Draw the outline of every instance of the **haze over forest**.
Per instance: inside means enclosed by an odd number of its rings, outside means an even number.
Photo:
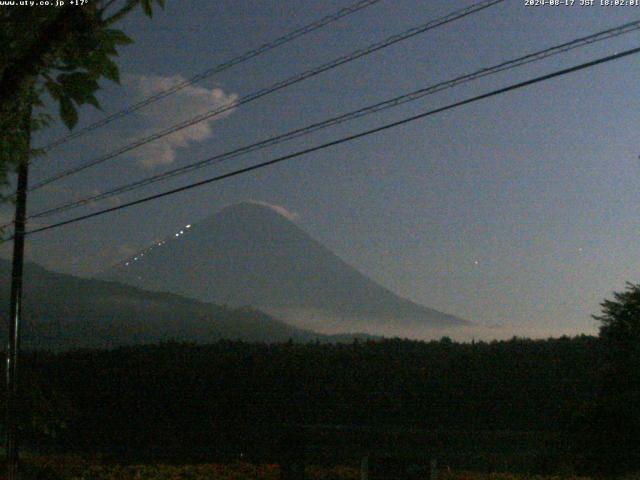
[[[126,283],[150,290],[171,292],[213,303],[257,307],[296,326],[309,328],[324,333],[348,333],[360,331],[372,334],[398,336],[411,332],[430,332],[430,336],[441,334],[448,328],[466,326],[470,322],[419,305],[399,297],[357,271],[309,236],[281,213],[266,205],[247,202],[227,207],[204,221],[184,226],[180,231],[134,254],[103,273],[100,278]]]

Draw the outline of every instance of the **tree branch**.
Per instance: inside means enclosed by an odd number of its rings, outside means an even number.
[[[61,8],[52,22],[36,35],[31,47],[27,49],[23,55],[17,58],[5,67],[0,78],[0,112],[7,112],[11,104],[31,79],[43,71],[51,60],[52,54],[66,43],[74,27],[78,25],[79,15],[84,15],[80,8],[72,6],[67,6]]]
[[[106,11],[108,9],[114,4],[118,1],[116,0],[108,0],[104,6],[99,10],[99,15],[102,16]]]
[[[128,0],[126,4],[119,10],[108,18],[103,21],[105,26],[109,26],[118,21],[125,16],[134,8],[139,4],[140,0]]]

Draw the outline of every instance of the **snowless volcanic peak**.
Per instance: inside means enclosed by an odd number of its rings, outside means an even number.
[[[315,327],[332,324],[332,331],[351,331],[373,325],[405,327],[413,326],[436,327],[463,325],[470,323],[456,317],[433,310],[398,296],[353,268],[307,234],[292,221],[293,215],[281,207],[255,202],[244,202],[226,207],[204,221],[178,229],[169,236],[107,271],[101,277],[134,285],[145,289],[172,292],[205,301],[236,306],[250,305],[275,314],[291,323]]]

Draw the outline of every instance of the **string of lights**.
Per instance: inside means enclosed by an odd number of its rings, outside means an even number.
[[[429,95],[475,80],[532,63],[579,48],[635,31],[640,30],[640,20],[628,23],[522,56],[488,67],[402,95],[319,122],[300,128],[248,145],[152,176],[74,201],[55,206],[31,215],[28,219],[41,218],[60,213],[150,185],[161,181],[235,158],[261,149],[279,144],[320,130],[417,100]]]
[[[43,187],[63,178],[73,175],[130,151],[183,129],[212,118],[268,95],[373,53],[413,37],[503,2],[505,0],[485,0],[465,8],[457,10],[444,16],[407,30],[400,34],[396,34],[362,49],[357,50],[324,64],[278,82],[267,87],[242,97],[236,101],[228,103],[220,107],[201,114],[123,146],[107,154],[81,164],[48,177],[30,187],[28,191],[33,191]]]
[[[305,149],[237,170],[156,194],[145,197],[126,203],[45,226],[27,231],[24,235],[29,235],[46,231],[82,221],[172,195],[270,166],[332,147],[416,121],[430,116],[499,95],[582,70],[640,53],[640,47],[638,47],[570,67],[501,88],[438,108],[431,110],[355,134]]]

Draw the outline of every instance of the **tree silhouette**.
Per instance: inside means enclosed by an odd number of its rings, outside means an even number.
[[[78,120],[77,107],[84,104],[90,104],[100,108],[94,93],[99,89],[99,81],[104,78],[119,82],[119,71],[114,59],[118,54],[118,48],[133,42],[125,33],[111,27],[140,4],[146,15],[151,16],[153,0],[91,0],[78,5],[68,2],[58,9],[47,6],[28,8],[0,8],[0,43],[3,47],[0,51],[0,186],[7,184],[8,176],[23,159],[25,150],[29,148],[29,131],[43,127],[50,120],[50,116],[40,113],[32,116],[30,128],[24,122],[25,110],[42,107],[45,94],[49,94],[59,105],[59,116],[68,128],[73,128]],[[165,0],[156,0],[161,7]]]
[[[640,284],[627,283],[626,291],[614,293],[614,299],[601,302],[602,314],[593,316],[600,324],[600,339],[603,349],[603,364],[599,370],[598,387],[599,395],[597,401],[587,406],[581,420],[582,425],[580,429],[584,435],[585,449],[591,461],[598,469],[610,473],[617,473],[636,470],[640,464],[640,412],[637,407],[640,400]]]
[[[600,336],[607,345],[612,361],[621,362],[627,364],[633,360],[638,360],[637,355],[640,351],[640,284],[627,283],[627,291],[614,293],[614,300],[605,300],[601,305],[603,314],[593,317],[601,323],[600,330]]]

